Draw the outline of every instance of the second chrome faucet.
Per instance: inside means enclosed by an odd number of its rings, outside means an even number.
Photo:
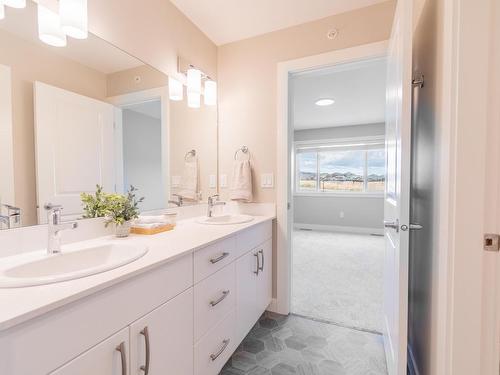
[[[61,252],[61,236],[60,231],[67,229],[76,229],[79,223],[75,222],[61,222],[61,212],[63,208],[61,205],[55,205],[48,203],[44,205],[45,210],[47,210],[48,230],[48,237],[47,254],[56,254]]]
[[[208,217],[212,217],[213,216],[213,212],[214,206],[223,205],[227,204],[226,203],[218,200],[220,195],[216,194],[208,197],[208,202],[207,215]]]

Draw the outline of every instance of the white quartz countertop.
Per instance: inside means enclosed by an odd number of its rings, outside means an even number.
[[[6,330],[62,306],[92,294],[156,267],[193,252],[212,243],[233,235],[247,228],[274,219],[274,216],[254,216],[254,220],[248,223],[229,225],[207,225],[196,223],[194,219],[180,221],[174,230],[150,236],[132,235],[127,238],[119,239],[113,236],[102,237],[83,242],[90,245],[94,242],[113,241],[123,241],[129,244],[136,244],[148,246],[149,250],[144,256],[133,262],[115,269],[98,274],[68,281],[38,286],[0,289],[0,331]],[[75,244],[62,246],[62,252],[66,248],[72,248]]]

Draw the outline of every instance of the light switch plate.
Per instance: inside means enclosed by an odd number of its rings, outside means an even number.
[[[220,187],[222,188],[226,188],[227,186],[227,175],[225,174],[221,174],[220,177]]]
[[[216,175],[211,174],[210,176],[209,174],[209,188],[215,189],[217,184],[217,180]]]
[[[261,187],[264,188],[273,188],[274,186],[274,177],[273,173],[265,173],[261,175]]]

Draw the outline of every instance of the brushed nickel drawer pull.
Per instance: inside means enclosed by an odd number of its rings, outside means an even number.
[[[121,342],[116,348],[116,351],[120,352],[121,360],[121,374],[123,375],[127,375],[127,366],[126,351],[125,342]]]
[[[144,336],[145,340],[146,361],[145,365],[141,365],[140,368],[144,373],[146,375],[150,374],[149,373],[150,363],[150,340],[148,327],[147,326],[139,333]]]
[[[231,290],[226,290],[222,292],[222,296],[217,299],[218,300],[212,301],[211,300],[210,305],[213,307],[220,303],[221,302],[229,295],[230,291]]]
[[[264,262],[265,262],[263,249],[259,250],[259,252],[262,256],[262,263],[260,267],[259,268],[260,271],[264,271]]]
[[[216,353],[210,355],[211,360],[214,361],[222,354],[229,344],[230,343],[230,339],[227,339],[223,340],[223,345],[220,350]]]
[[[214,264],[222,260],[228,256],[229,256],[229,253],[227,252],[223,252],[219,257],[210,259],[210,261],[213,265]]]
[[[255,253],[254,256],[256,257],[257,261],[257,267],[255,272],[254,270],[254,274],[258,275],[259,274],[260,266],[260,259],[258,253]]]

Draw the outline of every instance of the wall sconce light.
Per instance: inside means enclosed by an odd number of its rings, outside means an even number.
[[[201,93],[201,79],[202,75],[201,71],[195,68],[190,67],[187,72],[187,86],[188,106],[191,108],[199,108],[201,99],[200,97]]]
[[[217,86],[216,82],[210,79],[205,80],[204,91],[204,104],[208,106],[212,106],[216,105],[217,99]]]
[[[169,91],[169,96],[170,100],[176,101],[180,101],[183,100],[183,86],[181,82],[173,78],[169,77],[168,83]]]
[[[14,8],[21,9],[26,7],[26,0],[3,0],[3,4],[10,7]]]
[[[59,10],[61,27],[65,34],[76,39],[86,39],[88,36],[88,23],[87,0],[59,0]]]
[[[5,18],[5,7],[2,1],[3,0],[0,0],[0,20]]]
[[[39,39],[45,43],[52,46],[58,47],[62,47],[66,46],[67,42],[66,35],[63,31],[61,27],[60,17],[57,13],[53,12],[47,8],[39,4],[37,5],[38,19],[38,29]]]

